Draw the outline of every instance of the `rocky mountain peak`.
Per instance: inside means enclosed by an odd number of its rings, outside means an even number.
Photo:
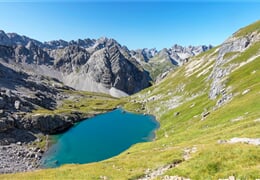
[[[54,49],[60,49],[64,48],[69,45],[68,42],[60,39],[61,40],[54,40],[52,41],[44,42],[44,46],[47,48]]]
[[[71,45],[77,45],[84,48],[88,48],[93,46],[95,44],[96,40],[88,38],[83,40],[81,39],[79,39],[75,41],[73,40],[68,43]]]
[[[11,45],[11,42],[9,38],[3,30],[0,30],[0,44],[3,45]]]
[[[94,45],[93,44],[94,49],[98,50],[106,47],[117,46],[121,47],[121,46],[116,40],[107,38],[108,37],[102,37],[98,39],[97,39]]]
[[[162,73],[171,69],[172,66],[181,65],[182,60],[208,49],[203,47],[192,47],[186,48],[175,44],[172,48],[157,51],[155,48],[151,49],[145,48],[131,51],[125,46],[121,46],[115,39],[104,37],[97,39],[81,39],[69,41],[61,40],[55,40],[42,43],[31,38],[14,33],[7,33],[0,31],[0,44],[8,46],[0,48],[0,57],[4,58],[6,62],[21,63],[24,69],[28,69],[36,74],[46,75],[57,78],[65,84],[77,89],[83,90],[94,91],[109,93],[110,89],[114,87],[113,92],[119,91],[129,94],[135,93],[144,88],[150,86],[151,77],[147,71],[152,72],[147,66],[154,67],[159,67],[155,62],[157,61],[161,63],[167,62],[166,67],[161,69]],[[35,66],[40,64],[41,67]],[[34,68],[30,68],[33,64]]]

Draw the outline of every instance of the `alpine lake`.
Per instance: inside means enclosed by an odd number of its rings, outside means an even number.
[[[48,168],[57,167],[66,164],[82,164],[101,161],[117,155],[126,150],[131,146],[137,143],[151,141],[155,138],[155,130],[159,128],[159,124],[153,116],[140,114],[130,113],[120,109],[116,109],[116,110],[87,119],[82,121],[63,133],[58,135],[54,135],[50,137],[52,144],[42,158],[42,168]]]

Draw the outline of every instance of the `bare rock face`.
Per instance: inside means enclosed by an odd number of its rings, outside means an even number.
[[[4,31],[0,30],[0,44],[3,45],[11,45],[11,41],[7,35],[6,35]]]
[[[184,47],[175,45],[171,48],[162,50],[158,52],[156,49],[141,49],[134,51],[129,51],[126,46],[121,46],[118,42],[113,39],[109,39],[105,37],[97,39],[80,39],[73,41],[56,40],[42,43],[38,41],[25,36],[21,36],[15,33],[6,33],[0,30],[0,61],[11,63],[15,63],[26,71],[33,73],[57,78],[65,84],[79,90],[83,90],[110,93],[112,89],[125,94],[133,94],[151,85],[151,77],[149,73],[150,69],[144,68],[146,65],[157,68],[158,65],[152,61],[154,58],[165,64],[165,68],[161,70],[163,73],[170,70],[174,66],[181,65],[183,61],[192,56],[211,48],[204,46],[192,47],[194,46]]]
[[[87,90],[91,91],[95,88],[100,91],[107,93],[111,88],[115,88],[124,92],[128,94],[132,94],[141,90],[149,86],[151,80],[148,73],[142,69],[142,67],[137,63],[135,59],[131,59],[129,52],[120,45],[113,39],[102,38],[97,40],[91,48],[85,49],[79,46],[71,45],[68,46],[63,49],[59,49],[51,51],[50,55],[55,59],[54,64],[55,67],[67,75],[67,78],[64,78],[64,83],[69,85],[77,89],[83,90]],[[99,88],[95,86],[102,86]]]
[[[52,69],[61,73],[59,80],[65,84],[80,90],[95,91],[109,93],[112,88],[121,92],[128,94],[133,94],[151,85],[150,83],[151,79],[149,73],[142,68],[143,62],[149,63],[150,59],[156,56],[160,59],[166,59],[170,64],[175,65],[181,64],[181,60],[208,49],[206,46],[192,47],[185,48],[181,46],[176,45],[169,49],[164,49],[158,53],[156,49],[144,49],[133,51],[129,51],[126,46],[122,46],[113,39],[101,38],[96,40],[88,39],[66,42],[68,41],[59,40],[42,43],[24,36],[20,36],[14,33],[5,34],[2,30],[1,35],[2,42],[0,44],[5,45],[0,47],[0,58],[7,62],[11,61],[17,63],[22,63],[22,67],[27,67],[27,64],[34,64],[49,67],[49,73]],[[36,69],[32,69],[36,74],[40,72]],[[48,75],[54,75],[51,77],[56,77],[55,74],[48,73]],[[45,75],[44,71],[40,74]],[[169,71],[170,67],[165,69]]]
[[[59,49],[55,50],[50,53],[53,58],[55,59],[54,63],[54,67],[59,70],[63,72],[70,73],[74,71],[79,71],[79,68],[86,63],[90,56],[90,55],[85,49],[78,46],[74,46],[68,46],[63,49]]]
[[[59,99],[61,93],[60,91],[61,87],[58,89],[45,83],[50,81],[50,79],[45,79],[44,77],[26,74],[25,72],[15,70],[14,66],[12,70],[12,66],[9,67],[4,64],[0,63],[0,71],[3,76],[0,76],[0,133],[13,129],[18,127],[19,121],[24,115],[40,107],[51,110],[55,108]],[[1,141],[1,134],[0,139]]]
[[[254,32],[253,34],[243,37],[239,38],[233,37],[231,37],[224,42],[221,46],[219,50],[219,53],[214,67],[212,72],[208,78],[213,80],[212,81],[209,96],[210,99],[216,99],[218,95],[222,94],[223,96],[223,100],[221,100],[221,103],[230,99],[232,95],[226,93],[225,86],[226,85],[222,82],[228,74],[232,71],[232,67],[231,66],[227,67],[223,66],[229,62],[229,60],[225,59],[224,56],[226,53],[235,52],[241,52],[245,50],[251,45],[254,40]]]
[[[52,64],[52,59],[47,53],[37,46],[31,42],[29,42],[27,46],[18,45],[16,46],[4,46],[0,45],[0,58],[7,62],[11,61],[13,62],[20,63],[35,64],[39,65],[43,64],[48,65]]]
[[[20,120],[18,125],[20,129],[24,129],[42,132],[50,134],[61,132],[67,129],[73,125],[73,122],[69,120],[67,122],[62,116],[54,115],[35,115],[28,117],[24,117],[24,118]]]
[[[131,57],[130,52],[126,47],[122,47],[114,39],[102,38],[95,40],[89,39],[73,41],[68,42],[61,40],[42,43],[24,36],[20,36],[14,33],[5,34],[2,30],[1,32],[0,49],[0,60],[10,63],[17,63],[24,69],[30,69],[30,73],[40,74],[44,75],[47,74],[52,77],[56,77],[56,73],[45,73],[44,69],[49,69],[48,72],[57,71],[63,76],[59,76],[59,80],[75,89],[108,93],[112,87],[127,94],[132,94],[150,86],[150,79],[149,74],[145,71],[143,69],[135,59]],[[30,68],[30,65],[41,65],[41,67],[46,66],[39,71],[39,68]]]
[[[67,47],[68,46],[79,46],[83,48],[87,48],[91,47],[95,44],[96,40],[92,39],[88,39],[90,38],[86,39],[83,39],[85,40],[79,39],[75,41],[73,40],[69,42],[62,40],[55,40],[47,42],[45,42],[39,47],[42,47],[48,49],[53,49],[51,50],[58,49],[62,49]]]
[[[88,63],[88,67],[87,73],[94,77],[96,82],[100,82],[110,89],[113,87],[117,89],[121,90],[129,94],[132,94],[139,91],[144,88],[149,86],[151,84],[149,83],[150,79],[148,73],[144,71],[141,67],[137,65],[135,61],[133,62],[125,57],[120,51],[120,49],[116,46],[112,46],[109,48],[102,49],[93,54],[93,56],[89,59]]]

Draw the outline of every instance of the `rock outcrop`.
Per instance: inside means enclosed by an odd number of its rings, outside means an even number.
[[[67,97],[63,94],[62,90],[71,88],[65,86],[61,83],[54,79],[46,78],[42,76],[36,75],[30,75],[20,70],[17,71],[15,66],[11,66],[10,64],[0,63],[0,120],[0,133],[17,128],[20,129],[26,129],[20,127],[20,122],[23,118],[25,114],[29,113],[36,109],[42,108],[52,110],[56,108],[57,102]],[[55,83],[58,84],[60,83],[60,86],[51,86]],[[35,129],[35,127],[27,128],[28,130]],[[1,142],[1,135],[0,140]]]
[[[209,98],[212,99],[216,99],[220,94],[221,98],[217,101],[217,106],[221,106],[232,98],[232,94],[228,92],[228,90],[225,84],[225,78],[234,70],[236,66],[224,66],[227,64],[235,57],[236,57],[235,53],[240,53],[244,51],[257,41],[260,39],[260,35],[254,32],[247,35],[248,36],[239,37],[235,37],[233,36],[229,38],[220,46],[218,54],[213,70],[210,75],[208,79],[212,80],[209,94]],[[224,57],[229,53],[234,53],[234,55],[230,58]]]
[[[81,114],[77,112],[73,113],[69,114],[71,115],[65,114],[59,114],[61,115],[55,114],[48,114],[44,115],[40,114],[28,115],[16,121],[16,127],[20,129],[29,130],[35,132],[41,132],[49,134],[55,134],[60,133],[68,129],[74,125],[77,122],[84,118],[86,118],[86,116]]]

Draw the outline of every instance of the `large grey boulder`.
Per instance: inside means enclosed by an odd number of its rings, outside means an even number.
[[[74,46],[74,45],[72,46],[68,46],[63,49],[59,49],[55,50],[50,53],[53,58],[55,59],[54,63],[54,67],[58,69],[63,72],[70,73],[74,71],[78,71],[81,67],[83,65],[86,63],[90,56],[90,55],[85,49],[78,46]]]
[[[19,100],[16,100],[14,104],[15,109],[18,110],[20,109],[21,103]]]

